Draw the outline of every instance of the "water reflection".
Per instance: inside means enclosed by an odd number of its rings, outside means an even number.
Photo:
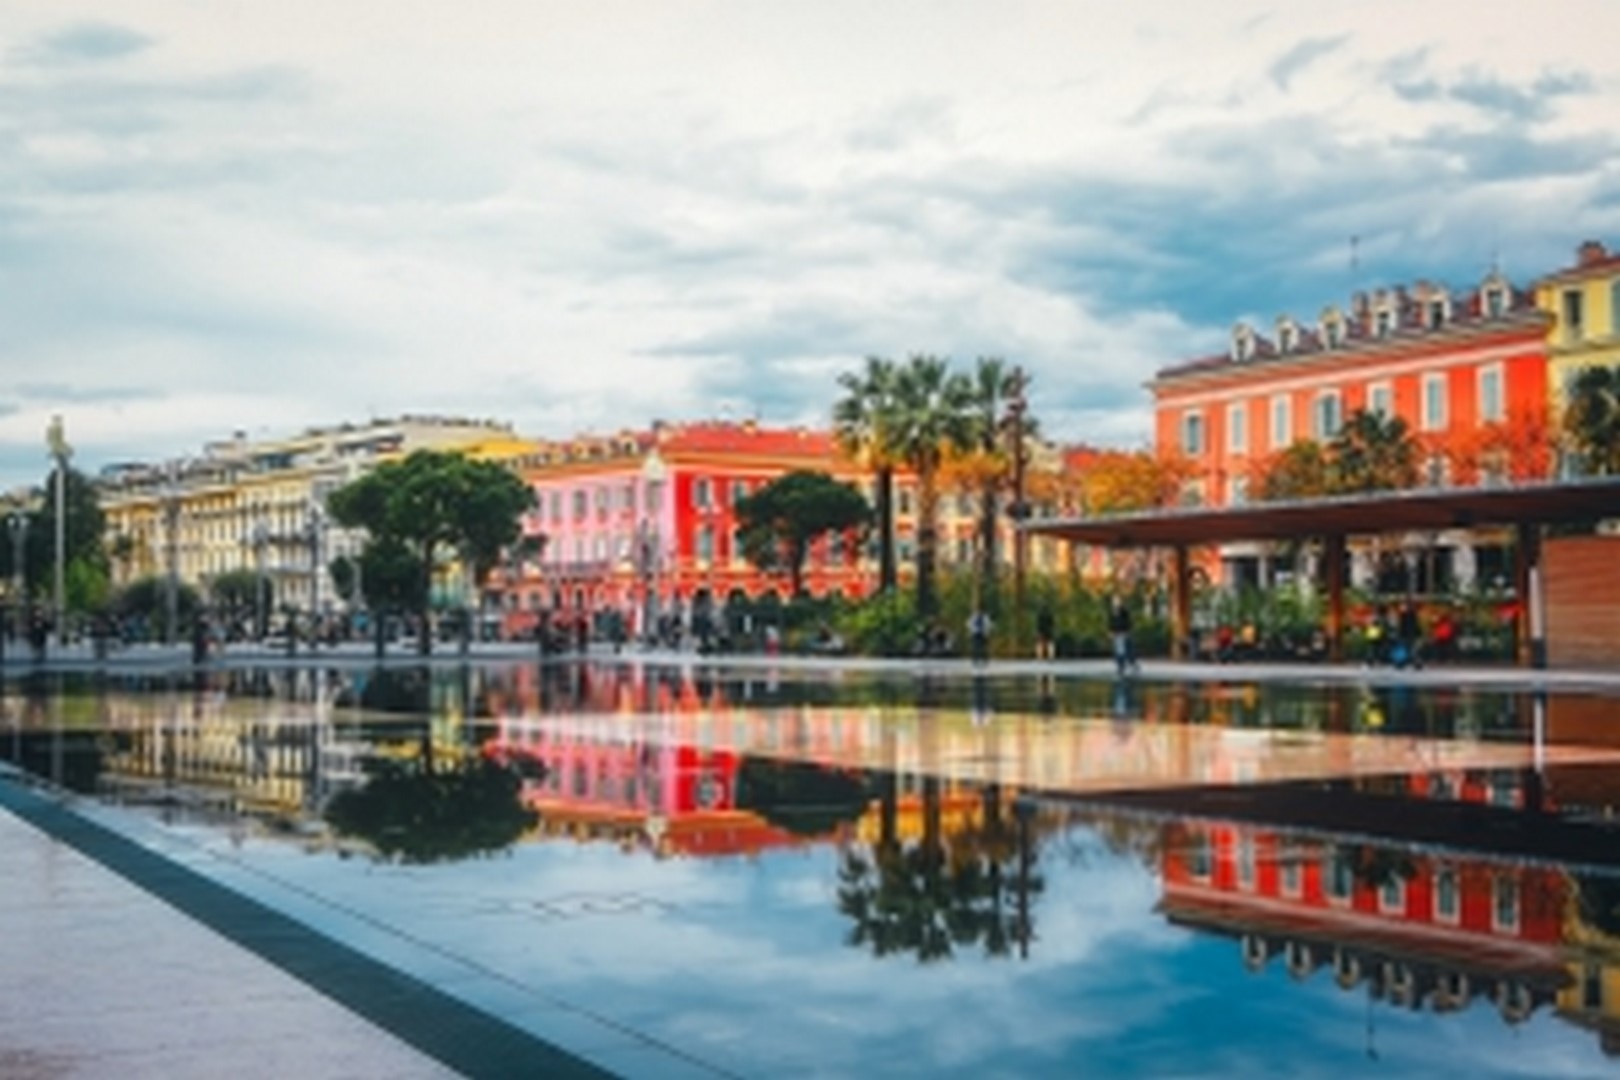
[[[1411,1016],[1490,1010],[1515,1029],[1539,1014],[1592,1030],[1606,1052],[1620,1045],[1620,837],[1611,823],[1620,804],[1620,745],[1610,700],[1553,697],[1538,728],[1530,701],[1509,696],[1436,691],[973,680],[925,684],[851,677],[807,682],[673,668],[558,667],[220,672],[189,679],[70,680],[52,675],[6,686],[0,756],[75,790],[156,808],[165,819],[252,827],[317,852],[362,850],[398,863],[442,863],[530,845],[582,845],[650,867],[813,851],[829,857],[824,905],[842,950],[896,969],[950,963],[1033,971],[1075,895],[1061,862],[1097,843],[1155,883],[1157,918],[1214,947],[1227,940],[1232,968],[1297,987],[1303,1009],[1323,987]]]

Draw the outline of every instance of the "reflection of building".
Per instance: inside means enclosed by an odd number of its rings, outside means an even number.
[[[1314,837],[1242,825],[1179,823],[1169,828],[1163,856],[1163,911],[1172,921],[1237,937],[1246,963],[1257,969],[1278,956],[1291,975],[1304,979],[1323,967],[1344,990],[1364,983],[1370,992],[1395,1004],[1449,1011],[1480,997],[1494,1001],[1505,1019],[1516,1022],[1555,998],[1566,979],[1562,956],[1563,916],[1569,897],[1568,878],[1558,869],[1372,844],[1333,843]]]

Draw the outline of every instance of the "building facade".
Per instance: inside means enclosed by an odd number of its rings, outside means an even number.
[[[96,478],[116,587],[146,576],[174,573],[180,582],[203,591],[221,574],[236,571],[258,572],[270,583],[271,610],[331,613],[353,610],[355,598],[338,595],[327,568],[335,557],[358,554],[363,537],[335,525],[325,510],[329,494],[384,461],[421,449],[446,450],[498,445],[511,438],[510,428],[490,421],[431,416],[404,416],[392,419],[311,429],[289,438],[252,440],[239,431],[230,439],[207,444],[200,455],[167,462],[111,465]]]
[[[1620,364],[1620,255],[1607,250],[1603,243],[1591,239],[1579,245],[1574,263],[1538,280],[1533,287],[1537,306],[1552,317],[1548,335],[1550,404],[1556,412],[1567,402],[1569,387],[1579,370],[1592,366]]]
[[[1282,315],[1269,337],[1242,323],[1234,329],[1228,351],[1162,369],[1148,385],[1154,397],[1156,448],[1163,454],[1182,454],[1192,466],[1183,501],[1194,504],[1228,506],[1246,503],[1269,465],[1295,442],[1331,442],[1348,417],[1361,410],[1403,419],[1422,449],[1422,482],[1435,486],[1517,482],[1545,478],[1554,468],[1555,421],[1549,409],[1548,340],[1557,333],[1553,316],[1495,271],[1474,288],[1454,291],[1429,282],[1355,294],[1348,309],[1329,306],[1312,326]],[[1467,586],[1479,576],[1467,534],[1440,537],[1452,581]],[[1351,569],[1356,582],[1365,584],[1376,569],[1363,557]],[[1225,554],[1230,578],[1233,560],[1259,558],[1260,551],[1235,548]]]

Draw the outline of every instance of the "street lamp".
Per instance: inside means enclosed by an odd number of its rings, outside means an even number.
[[[643,593],[642,636],[644,641],[651,642],[654,636],[657,616],[657,602],[658,532],[648,519],[643,519],[639,528],[638,549]]]
[[[180,512],[179,483],[179,462],[170,461],[166,468],[166,479],[162,501],[166,532],[166,590],[165,594],[166,614],[164,638],[166,645],[174,645],[178,619],[178,531]]]
[[[255,558],[255,567],[254,634],[257,641],[262,642],[265,635],[267,618],[266,605],[265,551],[269,536],[268,528],[262,520],[257,520],[252,531],[252,542]]]
[[[1027,540],[1022,525],[1029,515],[1029,509],[1025,501],[1025,475],[1027,460],[1025,442],[1027,402],[1025,394],[1029,378],[1020,366],[1013,369],[1009,381],[1007,416],[1012,474],[1013,499],[1008,511],[1014,525],[1013,538],[1013,577],[1014,643],[1018,655],[1023,656],[1024,634],[1025,581],[1027,556]]]
[[[13,548],[12,595],[14,599],[13,616],[14,637],[21,639],[25,633],[26,585],[26,567],[25,563],[26,539],[29,522],[26,514],[21,511],[14,511],[8,519]]]
[[[307,509],[306,532],[309,545],[310,577],[311,649],[319,644],[320,611],[321,544],[324,515],[319,503],[311,501]]]
[[[58,648],[62,647],[66,641],[65,614],[65,477],[67,464],[72,452],[66,437],[61,415],[53,415],[46,433],[47,445],[54,463],[55,513],[55,546],[53,602],[55,628]]]

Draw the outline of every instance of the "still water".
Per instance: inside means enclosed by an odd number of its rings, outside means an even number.
[[[1545,1077],[1607,1074],[1620,1035],[1620,700],[1431,690],[768,674],[688,667],[559,665],[547,667],[256,671],[133,679],[42,678],[5,685],[0,757],[83,796],[81,811],[196,871],[583,1056],[632,1035],[647,1053],[597,1061],[627,1075],[1242,1076],[1479,1074]]]

